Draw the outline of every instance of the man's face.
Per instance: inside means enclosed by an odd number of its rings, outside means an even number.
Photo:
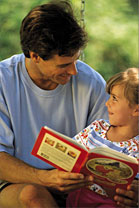
[[[31,58],[33,61],[33,68],[30,67],[30,73],[29,73],[31,77],[34,81],[34,82],[38,80],[42,81],[42,83],[49,82],[50,86],[52,83],[53,87],[55,85],[61,84],[63,85],[70,81],[71,76],[77,74],[76,63],[76,62],[80,55],[80,51],[71,57],[70,56],[64,57],[56,55],[55,55],[49,60],[44,60],[38,56],[37,59]],[[32,78],[35,77],[34,79]],[[33,57],[32,55],[31,57]],[[29,70],[27,71],[29,72]]]

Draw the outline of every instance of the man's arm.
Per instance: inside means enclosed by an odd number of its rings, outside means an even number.
[[[85,186],[91,185],[93,180],[92,176],[84,177],[82,174],[78,173],[73,173],[61,171],[57,170],[59,169],[47,170],[43,170],[32,167],[20,160],[4,152],[0,152],[0,179],[3,180],[8,181],[12,183],[33,183],[48,187],[49,188],[58,190],[63,192],[67,192],[67,193],[72,190]]]

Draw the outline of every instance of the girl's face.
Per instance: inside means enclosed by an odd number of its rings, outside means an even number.
[[[111,91],[109,100],[106,102],[107,110],[108,108],[109,120],[110,124],[114,126],[127,126],[130,122],[132,118],[133,109],[134,108],[129,106],[129,101],[125,98],[124,93],[124,85],[116,85],[115,87],[114,85]]]

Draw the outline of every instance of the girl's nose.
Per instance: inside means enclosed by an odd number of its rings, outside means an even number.
[[[105,104],[107,108],[108,105],[108,101],[107,100]]]
[[[110,102],[109,103],[110,99],[110,97],[106,102],[105,104],[107,108],[108,107]]]

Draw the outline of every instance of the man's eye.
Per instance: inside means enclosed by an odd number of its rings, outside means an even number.
[[[59,68],[65,68],[69,66],[69,64],[67,64],[59,66]]]

